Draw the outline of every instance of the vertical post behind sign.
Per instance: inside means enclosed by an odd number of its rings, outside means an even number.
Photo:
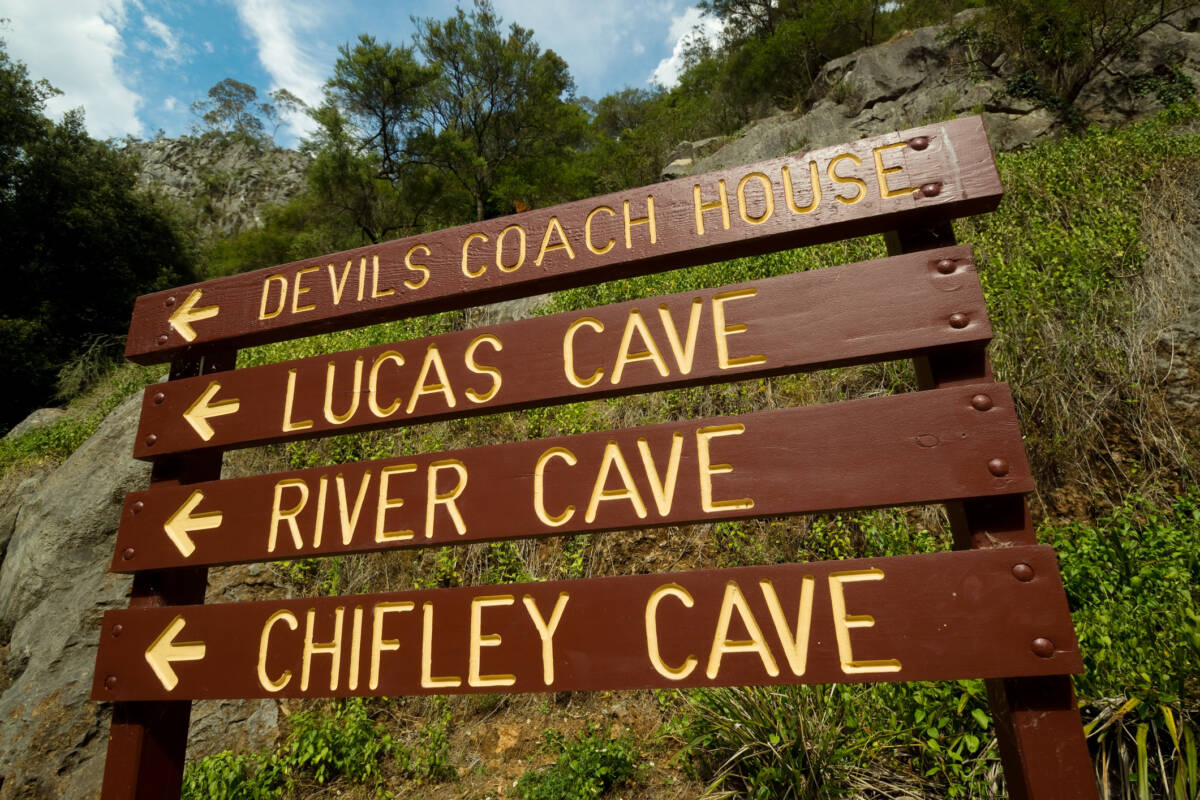
[[[120,702],[114,704],[102,790],[102,800],[176,800],[180,797],[191,705],[189,700],[160,702]],[[207,567],[192,567],[136,573],[131,591],[130,608],[140,608],[203,603],[207,584]],[[223,452],[217,451],[167,457],[154,461],[149,487],[179,485],[219,479]],[[172,362],[168,379],[173,380],[232,369],[235,365],[236,349],[197,358],[182,357]],[[101,630],[101,636],[119,636],[121,632],[118,627]],[[106,681],[119,681],[121,676],[109,676]],[[135,505],[131,513],[139,513],[141,509]]]
[[[1098,792],[1069,675],[1043,677],[988,679],[986,683],[1009,795],[1012,800],[1097,800]],[[1037,544],[1028,506],[1023,494],[946,503],[955,549],[987,548],[994,546]],[[972,346],[950,354],[914,359],[920,389],[942,388],[992,379],[990,363],[984,347]],[[906,228],[885,235],[889,254],[894,255],[953,245],[957,243],[949,220],[926,228]],[[1030,642],[1035,654],[1044,647],[1052,654],[1054,645],[1044,638]],[[940,271],[956,268],[952,261],[932,266]],[[1016,580],[1032,580],[1033,574],[1013,575]]]

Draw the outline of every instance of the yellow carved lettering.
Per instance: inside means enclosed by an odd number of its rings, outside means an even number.
[[[535,466],[534,481],[534,504],[535,512],[541,522],[547,526],[556,527],[563,525],[572,517],[575,509],[574,505],[567,505],[563,512],[556,516],[549,513],[545,507],[545,496],[544,475],[546,466],[552,458],[561,458],[570,466],[577,464],[577,457],[569,450],[562,447],[552,447],[543,452],[539,457]]]
[[[403,464],[385,467],[381,470],[376,522],[375,542],[379,543],[390,541],[400,541],[412,539],[414,535],[413,531],[409,529],[393,531],[386,531],[385,516],[388,510],[401,508],[404,504],[403,498],[389,498],[389,480],[394,475],[417,472],[417,464]]]
[[[710,441],[714,438],[741,435],[745,430],[745,425],[738,423],[700,428],[696,432],[699,466],[699,484],[702,508],[705,512],[710,513],[727,510],[742,510],[754,508],[754,501],[750,498],[714,501],[713,497],[712,476],[719,474],[727,474],[733,472],[733,466],[729,464],[711,464]]]
[[[748,331],[748,326],[741,323],[730,325],[726,323],[726,315],[725,304],[730,301],[755,297],[758,289],[749,288],[714,294],[712,298],[714,335],[718,358],[718,365],[722,370],[765,363],[767,357],[761,353],[731,358],[729,354],[728,336]]]
[[[629,313],[611,378],[611,383],[616,384],[620,382],[626,364],[646,360],[652,361],[661,377],[669,376],[669,370],[661,353],[650,332],[640,311],[635,308]],[[635,330],[646,346],[647,350],[629,352]]]
[[[631,503],[638,517],[644,519],[647,515],[647,509],[634,483],[631,473],[616,441],[610,440],[606,446],[585,516],[586,522],[591,523],[595,521],[599,502],[626,499]],[[621,480],[622,488],[612,489],[605,489],[610,471],[614,465]]]
[[[468,265],[470,244],[475,240],[489,241],[489,237],[482,233],[476,232],[467,236],[463,243],[462,248],[461,270],[465,276],[472,278],[477,278],[481,276],[486,272],[487,264],[480,265],[477,271],[472,271]]]
[[[272,679],[267,675],[266,668],[271,631],[277,621],[283,620],[292,631],[296,630],[299,624],[298,619],[290,612],[286,610],[280,610],[273,613],[265,622],[260,637],[259,654],[257,664],[257,673],[260,684],[266,691],[277,692],[285,688],[290,681],[292,674],[290,670],[285,669],[278,679]]]
[[[758,654],[768,675],[775,678],[779,673],[778,666],[766,642],[761,629],[748,604],[738,584],[734,581],[729,581],[726,586],[707,666],[706,675],[710,680],[718,677],[720,665],[724,654],[729,653],[754,652]],[[728,638],[732,614],[736,610],[751,638],[747,640],[732,640]]]
[[[428,282],[431,272],[428,266],[420,263],[412,262],[412,256],[419,250],[423,250],[426,257],[432,254],[428,245],[418,244],[410,248],[405,255],[404,261],[406,268],[410,271],[418,273],[422,276],[415,283],[411,279],[407,279],[403,282],[406,287],[412,290],[416,290],[421,288]]]
[[[487,686],[510,686],[516,682],[516,676],[511,674],[481,674],[481,648],[499,646],[502,640],[500,634],[482,634],[482,609],[489,607],[499,607],[512,605],[515,599],[513,595],[496,595],[473,597],[471,604],[468,685],[480,687]]]
[[[327,362],[327,367],[325,384],[324,413],[325,419],[331,424],[342,424],[349,420],[357,412],[360,399],[360,390],[364,359],[360,356],[355,360],[354,377],[349,393],[350,397],[350,405],[348,410],[342,414],[338,414],[333,411],[333,399],[336,370],[336,363],[332,361]]]
[[[753,172],[742,177],[737,188],[738,211],[742,220],[748,223],[757,225],[765,222],[773,215],[775,206],[772,184],[768,176],[760,172]],[[756,180],[761,184],[764,196],[764,209],[762,214],[756,217],[749,214],[746,195],[746,186],[752,180]]]
[[[259,319],[264,320],[279,316],[285,307],[288,290],[288,282],[286,277],[280,274],[274,274],[264,279],[261,298]],[[278,304],[274,310],[268,313],[267,308],[271,283],[278,281],[280,288],[280,295]]]
[[[383,639],[383,625],[387,614],[411,611],[414,607],[414,603],[410,601],[378,602],[373,609],[373,621],[371,659],[369,679],[369,687],[373,690],[378,688],[381,669],[381,654],[386,651],[394,651],[399,649],[401,643],[396,639]]]
[[[318,271],[319,267],[314,266],[298,270],[295,274],[294,279],[294,286],[292,294],[292,313],[299,313],[316,309],[315,303],[303,306],[299,305],[301,295],[308,292],[311,287],[302,286],[302,280],[303,276],[312,272]]]
[[[866,193],[866,182],[856,177],[839,175],[836,170],[839,163],[844,160],[850,161],[856,165],[861,165],[861,159],[851,153],[846,153],[835,156],[830,162],[827,169],[828,177],[836,183],[855,186],[855,194],[849,197],[839,194],[835,195],[836,199],[843,204],[853,204],[861,201]]]
[[[719,208],[721,211],[722,225],[727,231],[730,227],[730,215],[726,183],[722,178],[718,183],[719,199],[706,203],[702,203],[702,194],[700,184],[695,184],[693,189],[694,201],[695,223],[697,235],[705,235],[705,227],[703,219],[703,212]]]
[[[303,651],[300,691],[307,691],[311,672],[311,662],[314,655],[321,654],[331,656],[331,661],[329,689],[333,691],[337,689],[340,675],[344,606],[335,608],[335,618],[333,639],[328,642],[314,642],[316,609],[309,609],[307,613],[305,639]]]
[[[796,203],[790,170],[787,166],[782,167],[782,173],[785,197],[790,211],[797,214],[805,214],[810,213],[816,209],[822,200],[822,192],[820,184],[818,167],[816,161],[809,161],[809,172],[812,200],[808,205],[801,207]]]
[[[587,216],[585,222],[585,244],[588,250],[594,254],[599,255],[606,253],[615,246],[615,238],[610,238],[604,246],[599,248],[595,247],[592,241],[591,225],[594,217],[597,213],[604,212],[611,216],[615,216],[615,212],[612,208],[605,206],[601,206],[592,210]]]
[[[274,495],[268,542],[268,552],[274,552],[276,547],[278,530],[280,522],[286,522],[288,526],[294,546],[298,550],[303,547],[303,541],[296,519],[308,502],[309,496],[309,489],[306,483],[301,479],[285,479],[277,482],[274,487]],[[287,509],[282,508],[282,499],[284,491],[290,489],[298,489],[300,493],[300,499],[295,506]]]
[[[692,596],[681,585],[670,583],[656,588],[648,598],[644,613],[648,657],[652,665],[659,674],[670,680],[681,680],[687,677],[696,667],[698,660],[694,655],[688,655],[682,665],[673,667],[665,663],[661,656],[658,637],[657,614],[658,605],[666,597],[675,597],[687,608],[691,608],[695,605]]]
[[[543,668],[543,684],[550,687],[554,682],[553,637],[569,599],[568,593],[560,592],[548,623],[542,616],[533,597],[527,594],[523,598],[523,602],[538,633],[541,641]]]
[[[875,619],[869,615],[851,615],[847,613],[844,595],[844,584],[854,582],[883,580],[885,576],[883,571],[876,568],[846,571],[830,573],[829,580],[832,610],[840,662],[842,671],[847,674],[872,673],[889,673],[901,671],[901,661],[894,659],[866,660],[856,660],[853,654],[849,631],[853,628],[866,628],[875,626]]]
[[[465,389],[465,394],[471,402],[479,404],[486,403],[496,396],[502,385],[502,378],[500,370],[494,367],[479,364],[474,360],[475,352],[479,346],[486,343],[497,352],[504,350],[500,339],[492,334],[483,334],[474,338],[466,350],[464,358],[466,366],[472,373],[491,376],[492,387],[482,394],[471,388]]]
[[[496,241],[496,264],[502,272],[514,272],[522,266],[526,257],[526,233],[522,226],[513,224],[506,227],[499,234]],[[507,235],[515,231],[518,235],[518,256],[516,262],[511,266],[506,265],[503,260],[504,241]]]

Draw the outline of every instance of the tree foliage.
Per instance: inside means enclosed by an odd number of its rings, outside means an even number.
[[[23,64],[12,61],[0,47],[0,206],[0,243],[6,254],[9,288],[0,295],[0,368],[10,381],[0,402],[0,429],[10,426],[31,410],[54,399],[58,370],[96,339],[117,340],[126,330],[136,295],[186,282],[192,277],[192,254],[169,220],[137,186],[136,166],[106,143],[93,140],[85,133],[82,112],[69,112],[59,124],[42,115],[43,103],[53,90],[43,81],[31,81]]]
[[[416,145],[424,159],[448,172],[474,199],[476,219],[484,219],[489,209],[509,211],[513,200],[543,202],[549,198],[495,197],[494,192],[507,182],[510,196],[517,187],[526,192],[537,192],[563,160],[583,131],[577,109],[564,101],[573,97],[574,84],[565,61],[552,51],[541,52],[531,30],[512,24],[503,32],[500,19],[488,0],[477,0],[469,14],[460,8],[447,20],[418,20],[417,49],[439,73],[428,99],[425,131]],[[542,172],[541,180],[521,180],[532,171]]]
[[[1041,102],[1072,122],[1080,122],[1076,103],[1087,84],[1131,46],[1136,39],[1176,12],[1191,5],[1191,0],[991,0],[984,26],[995,47],[1009,55],[1022,72],[1019,79],[1010,84],[1010,91]]]

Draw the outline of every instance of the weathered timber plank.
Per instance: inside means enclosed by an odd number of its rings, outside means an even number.
[[[952,679],[1079,672],[1081,663],[1052,548],[1029,547],[583,580],[111,612],[105,613],[93,699],[151,700],[169,698],[307,697],[487,692],[523,692],[738,685]]]
[[[969,246],[782,276],[719,288],[646,299],[151,386],[146,389],[134,455],[145,459],[188,450],[248,446],[563,402],[715,381],[737,380],[859,362],[898,359],[944,347],[986,344],[992,333]]]
[[[983,213],[997,207],[1002,191],[980,117],[969,117],[748,165],[361,248],[142,296],[136,301],[125,356],[142,364],[169,360],[188,347],[242,346],[473,305],[563,288],[884,231],[937,218]]]
[[[474,448],[130,493],[126,496],[112,569],[121,572],[173,566],[244,562],[591,531],[863,507],[919,503],[1031,491],[1033,486],[1008,388],[1003,383],[982,384],[869,399]]]

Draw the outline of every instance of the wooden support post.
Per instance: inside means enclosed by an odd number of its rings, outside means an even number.
[[[1098,791],[1069,675],[1048,677],[995,679],[986,681],[1009,797],[1013,800],[1098,800]],[[1014,495],[950,503],[946,505],[956,550],[1037,543],[1025,496]],[[939,388],[991,379],[991,367],[984,348],[969,347],[948,355],[913,360],[921,389]],[[957,243],[949,221],[924,228],[906,228],[885,235],[889,254],[896,255],[952,245]]]
[[[189,700],[161,702],[127,702],[114,704],[101,797],[105,800],[176,800],[180,797],[191,705]],[[207,584],[207,567],[194,567],[138,573],[134,578],[129,607],[140,608],[203,603]],[[150,487],[170,486],[220,479],[222,452],[214,452],[168,457],[156,461],[151,472]],[[178,359],[171,364],[170,376],[173,380],[232,369],[236,360],[236,349],[205,357]],[[118,636],[121,631],[104,629],[100,636]]]

